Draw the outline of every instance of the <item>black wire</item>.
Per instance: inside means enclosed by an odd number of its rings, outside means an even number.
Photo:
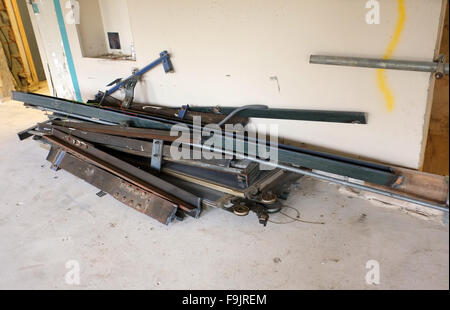
[[[268,221],[275,224],[289,224],[297,221],[300,222],[310,224],[317,224],[322,225],[326,223],[324,222],[320,222],[308,221],[300,219],[300,212],[296,209],[292,207],[288,206],[283,206],[282,209],[291,209],[296,211],[297,215],[297,217],[295,218],[283,212],[279,212],[279,213],[288,218],[292,220],[288,222],[280,222],[274,221],[269,219]]]

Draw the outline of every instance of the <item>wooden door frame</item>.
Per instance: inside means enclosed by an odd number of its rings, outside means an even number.
[[[427,102],[427,108],[425,116],[425,121],[423,135],[423,140],[420,161],[419,170],[442,175],[448,175],[448,165],[440,165],[436,162],[432,164],[429,162],[437,159],[433,158],[430,153],[433,146],[431,138],[433,125],[435,125],[432,118],[433,110],[433,106],[435,103],[437,98],[436,94],[437,88],[442,81],[443,80],[436,81],[434,74],[432,74],[430,78],[429,92]],[[434,54],[436,60],[441,53],[445,53],[448,61],[449,54],[448,47],[448,41],[447,42],[447,50],[443,51],[440,47],[444,47],[442,43],[445,37],[443,36],[447,36],[446,40],[448,40],[448,34],[449,2],[448,0],[442,0],[442,6],[439,27],[439,31]],[[446,146],[447,152],[446,156],[448,157],[449,144],[447,139]],[[448,84],[448,76],[444,77]],[[447,124],[448,122],[448,114],[447,116]],[[448,108],[448,101],[447,103],[447,110]],[[448,27],[445,27],[446,23]],[[443,167],[436,167],[441,166]]]
[[[33,90],[38,88],[39,82],[35,66],[24,27],[21,15],[17,4],[17,0],[4,0],[12,28],[19,50],[20,55],[23,63],[29,86],[29,90]]]

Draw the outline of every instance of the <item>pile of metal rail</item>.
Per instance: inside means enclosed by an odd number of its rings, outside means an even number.
[[[229,159],[198,159],[172,158],[170,150],[170,143],[177,139],[183,141],[182,137],[170,135],[170,131],[153,128],[165,128],[171,124],[160,120],[154,121],[149,114],[138,114],[128,109],[115,109],[110,106],[99,106],[82,104],[62,99],[34,94],[14,92],[13,96],[15,100],[23,101],[29,106],[53,112],[49,120],[19,133],[19,138],[23,140],[32,136],[37,140],[50,145],[50,151],[47,158],[54,170],[62,169],[101,189],[100,193],[107,193],[127,205],[154,218],[165,225],[176,219],[181,220],[187,215],[197,218],[204,207],[213,207],[222,208],[241,216],[247,215],[252,210],[262,224],[266,224],[270,213],[279,211],[281,207],[280,199],[286,199],[290,185],[298,179],[300,175],[278,168],[261,171],[259,163],[243,158],[233,157]],[[221,117],[215,114],[203,113],[208,119]],[[190,152],[201,151],[201,147],[195,147],[190,144]],[[235,117],[241,124],[245,124],[247,119]],[[188,138],[185,143],[192,142]]]
[[[231,153],[224,148],[213,148],[213,152],[233,156],[228,159],[176,159],[171,156],[170,143],[182,136],[171,136],[169,130],[174,124],[190,124],[186,120],[173,121],[136,110],[85,104],[36,94],[13,92],[13,98],[31,107],[53,112],[47,122],[40,123],[18,134],[21,139],[32,137],[51,146],[48,158],[53,169],[63,169],[93,185],[129,206],[152,217],[165,224],[188,215],[197,218],[205,207],[221,208],[242,216],[254,211],[262,225],[267,223],[270,213],[279,211],[289,192],[290,185],[294,183],[303,175],[308,175],[321,179],[369,191],[448,212],[444,195],[438,202],[434,197],[426,197],[434,187],[418,196],[416,189],[411,190],[407,185],[417,179],[403,170],[335,155],[277,144],[278,163],[272,163],[246,153]],[[224,145],[230,140],[234,146],[241,142],[247,151],[250,146],[261,147],[258,141],[244,136],[223,134]],[[205,144],[196,144],[189,138],[184,143],[190,147],[190,152],[204,149]],[[238,116],[234,122],[245,123],[247,119]],[[213,118],[226,116],[201,112]],[[268,170],[260,169],[261,164],[275,168]],[[195,130],[191,122],[189,130]],[[353,183],[348,178],[359,180]],[[349,177],[344,179],[337,176]],[[267,148],[274,147],[267,144]]]
[[[229,124],[246,126],[250,117],[345,123],[356,124],[351,126],[363,126],[366,122],[366,113],[359,112],[275,109],[258,106],[250,106],[238,108],[222,107],[189,107],[173,108],[133,102],[134,90],[139,76],[159,64],[163,65],[166,72],[172,71],[172,66],[167,52],[163,52],[157,60],[124,80],[118,79],[109,84],[115,86],[105,92],[100,92],[94,100],[83,103],[31,93],[13,92],[13,99],[22,102],[27,106],[50,112],[48,121],[34,126],[19,133],[20,140],[31,137],[51,147],[47,158],[54,170],[62,169],[82,179],[100,189],[99,195],[108,194],[127,205],[165,224],[182,219],[186,216],[199,217],[202,209],[210,207],[221,208],[240,216],[255,213],[260,223],[266,225],[271,214],[280,211],[292,185],[304,175],[432,208],[448,212],[448,178],[422,174],[412,171],[317,151],[280,144],[273,145],[239,132],[220,132],[220,144],[210,144],[207,137],[193,138],[196,132],[202,132],[207,124],[218,124],[219,129]],[[175,141],[188,149],[187,156],[181,158],[173,155],[170,148]],[[171,129],[177,125],[182,125],[189,135],[186,139],[181,131],[171,136]],[[276,152],[277,162],[258,156],[260,149],[264,154]],[[206,150],[220,156],[211,159],[195,156]],[[119,100],[110,95],[121,88],[125,90],[125,99]],[[200,123],[192,122],[199,116]]]

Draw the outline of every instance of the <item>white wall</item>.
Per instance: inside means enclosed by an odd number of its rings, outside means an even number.
[[[265,104],[273,107],[364,111],[369,113],[369,125],[351,125],[288,121],[279,121],[281,136],[299,141],[355,154],[394,164],[415,168],[419,168],[430,74],[395,71],[387,71],[387,81],[395,97],[395,109],[389,113],[377,83],[375,70],[314,65],[308,63],[310,54],[325,54],[381,58],[394,32],[397,21],[397,0],[381,0],[381,24],[368,26],[365,21],[365,0],[278,0],[165,0],[128,0],[128,8],[138,61],[116,61],[82,58],[75,26],[67,25],[81,89],[85,100],[91,97],[113,79],[129,75],[133,67],[142,67],[158,57],[159,52],[166,49],[171,53],[176,73],[165,75],[161,67],[154,69],[145,75],[144,81],[138,86],[136,100],[174,106],[189,105],[219,105],[238,106],[248,104]],[[432,61],[438,34],[442,0],[406,0],[406,23],[393,58]],[[276,81],[272,80],[273,75],[277,77],[281,88],[279,92]]]
[[[103,22],[101,18],[101,10],[98,0],[79,0],[80,16],[80,22],[77,27],[82,53],[85,57],[97,57],[108,53],[107,43]]]

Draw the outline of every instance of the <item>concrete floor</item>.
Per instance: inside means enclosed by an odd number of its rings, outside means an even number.
[[[300,210],[303,219],[325,221],[324,226],[297,222],[283,225],[270,223],[266,228],[259,225],[255,216],[237,217],[221,210],[208,210],[197,220],[191,218],[165,226],[123,205],[109,196],[96,197],[97,189],[63,171],[55,172],[49,169],[49,164],[45,159],[47,152],[32,140],[18,141],[15,133],[45,119],[42,112],[25,108],[17,103],[7,102],[0,105],[0,186],[3,190],[0,206],[0,289],[449,289],[449,225],[416,217],[396,210],[374,206],[368,201],[343,195],[336,186],[304,178],[286,204]],[[80,263],[80,285],[70,285],[65,283],[66,261],[75,260]],[[371,259],[380,263],[380,285],[366,285],[366,263]],[[287,220],[278,215],[273,220]]]

